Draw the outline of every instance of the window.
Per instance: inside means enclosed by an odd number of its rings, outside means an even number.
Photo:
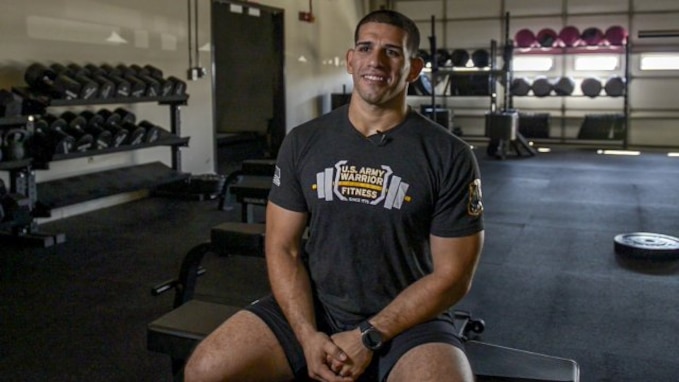
[[[530,71],[545,72],[551,70],[553,66],[554,62],[553,57],[537,56],[522,56],[513,58],[513,71]]]
[[[620,60],[618,56],[610,55],[584,55],[575,57],[574,68],[577,71],[611,71],[619,68]]]
[[[655,70],[679,70],[679,54],[675,53],[666,53],[664,54],[642,54],[640,62],[640,69],[648,71]]]

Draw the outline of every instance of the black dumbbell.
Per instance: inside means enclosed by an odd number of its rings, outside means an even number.
[[[186,82],[174,76],[171,76],[166,79],[169,81],[173,84],[173,88],[172,95],[178,96],[182,96],[186,94],[187,85]]]
[[[173,95],[174,90],[175,86],[175,82],[169,80],[164,78],[162,70],[158,68],[151,65],[145,65],[143,68],[138,65],[130,65],[130,68],[134,70],[139,73],[141,73],[154,79],[158,82],[160,86],[159,95],[164,97]]]
[[[84,99],[89,99],[96,98],[99,93],[99,85],[88,77],[79,75],[80,76],[76,76],[72,73],[71,73],[67,67],[58,63],[54,63],[49,66],[53,71],[59,75],[62,75],[72,79],[80,84],[79,98]]]
[[[92,149],[94,140],[93,136],[71,125],[64,119],[52,114],[46,114],[43,118],[47,121],[50,128],[59,132],[62,132],[72,137],[75,141],[73,147],[73,152],[84,152]]]
[[[106,109],[99,110],[97,113],[103,117],[107,126],[112,129],[121,129],[126,131],[127,135],[123,144],[134,145],[142,143],[145,132],[143,129],[135,125],[136,121],[136,116],[132,113],[122,108],[117,108],[114,112]]]
[[[137,125],[144,128],[146,132],[144,138],[144,142],[149,143],[156,142],[160,138],[164,131],[161,127],[152,123],[148,121],[144,120]]]
[[[40,91],[46,92],[57,98],[70,99],[77,99],[81,91],[81,85],[76,81],[62,74],[58,74],[43,64],[35,63],[28,66],[24,74],[24,79],[29,86]]]
[[[85,117],[70,111],[66,111],[59,116],[66,121],[67,121],[69,128],[67,132],[72,129],[82,134],[90,134],[93,138],[92,150],[103,149],[111,147],[113,138],[112,133],[98,126],[90,125]]]
[[[55,126],[51,125],[46,119],[40,117],[34,124],[34,131],[31,148],[32,156],[39,159],[46,160],[50,160],[54,154],[66,154],[70,153],[74,150],[75,140],[73,137],[61,130],[59,126],[60,122]]]
[[[136,145],[145,142],[146,130],[144,127],[136,125],[136,115],[127,110],[123,108],[119,107],[114,110],[112,114],[118,115],[120,119],[120,126],[127,130],[128,130],[129,134],[126,143],[130,145]]]
[[[103,75],[91,73],[89,70],[75,63],[67,64],[68,73],[74,78],[88,79],[93,82],[97,83],[99,89],[96,98],[105,99],[111,98],[115,93],[116,87],[114,83]]]
[[[111,75],[100,67],[93,64],[88,64],[83,68],[86,70],[94,77],[100,77],[106,80],[113,82],[115,88],[113,92],[112,97],[129,97],[131,94],[131,86],[130,82],[121,77],[115,75]]]
[[[128,135],[128,131],[111,123],[108,123],[106,118],[102,116],[101,111],[96,113],[89,111],[84,111],[79,114],[87,120],[88,129],[98,129],[108,131],[111,135],[111,147],[118,147],[125,143]]]
[[[141,97],[145,96],[146,90],[146,85],[143,81],[136,77],[131,75],[127,75],[119,69],[112,66],[108,64],[104,64],[100,66],[107,74],[108,78],[118,78],[126,80],[130,83],[130,92],[129,96],[134,97]]]
[[[156,79],[152,77],[142,69],[141,67],[139,71],[131,66],[128,66],[121,64],[115,67],[122,72],[125,78],[129,76],[136,78],[142,81],[146,84],[145,94],[143,95],[150,97],[156,97],[160,95],[161,90],[161,86],[160,82]]]
[[[123,80],[127,81],[130,85],[129,92],[128,96],[133,97],[143,97],[146,89],[145,83],[137,78],[124,76],[121,71],[108,64],[102,64],[101,68],[111,80]]]

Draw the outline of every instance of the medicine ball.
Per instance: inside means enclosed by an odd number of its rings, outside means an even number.
[[[431,65],[431,56],[428,51],[423,49],[419,49],[418,52],[418,56],[425,62],[425,66],[427,64]]]
[[[526,78],[521,77],[517,77],[512,79],[510,86],[510,91],[512,95],[519,96],[526,96],[529,92],[531,90],[531,86],[529,82]]]
[[[467,50],[463,49],[454,49],[451,54],[451,61],[453,66],[456,67],[466,67],[467,64],[470,58],[470,56]]]
[[[572,94],[575,88],[575,81],[573,78],[566,76],[561,77],[557,78],[553,85],[554,90],[557,95],[566,96]]]
[[[580,33],[579,29],[574,26],[565,26],[560,30],[559,35],[559,40],[562,45],[568,47],[573,47],[577,45],[581,42]]]
[[[547,77],[543,76],[537,76],[533,81],[531,87],[534,95],[538,97],[544,97],[549,95],[553,89],[553,85],[552,84]]]
[[[449,59],[450,61],[450,52],[448,52],[448,50],[440,48],[436,50],[435,59],[438,67],[445,66],[450,66]]]
[[[515,43],[518,47],[527,48],[532,46],[536,44],[536,37],[534,33],[529,29],[525,28],[518,31],[515,35]]]
[[[490,54],[487,50],[483,49],[478,49],[472,52],[471,58],[474,66],[478,68],[484,68],[490,66]]]
[[[621,26],[616,25],[608,28],[605,32],[605,39],[612,45],[618,46],[625,45],[627,37],[627,32],[625,28]]]
[[[554,47],[557,40],[557,33],[553,29],[549,28],[542,28],[538,33],[536,37],[538,44],[542,47]]]
[[[602,85],[600,80],[597,78],[592,77],[586,78],[581,82],[581,89],[583,94],[592,98],[593,98],[599,95],[602,89]]]
[[[602,43],[605,37],[603,32],[599,28],[595,27],[589,27],[584,30],[581,35],[581,39],[589,46],[596,46]]]
[[[611,76],[606,82],[604,86],[605,93],[609,96],[614,97],[618,97],[623,95],[625,90],[625,81],[623,77],[619,76]]]

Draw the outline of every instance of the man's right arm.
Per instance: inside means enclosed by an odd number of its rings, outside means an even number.
[[[350,381],[351,379],[338,377],[330,369],[326,360],[328,354],[340,357],[344,356],[340,349],[333,343],[327,335],[317,331],[316,326],[310,279],[302,258],[303,251],[301,243],[307,220],[308,214],[288,210],[269,201],[266,211],[266,226],[265,245],[267,269],[272,292],[304,350],[310,375],[314,378],[330,381]]]

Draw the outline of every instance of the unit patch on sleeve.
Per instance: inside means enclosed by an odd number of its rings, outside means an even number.
[[[483,209],[481,183],[481,179],[476,179],[471,183],[469,185],[469,198],[467,208],[468,214],[471,216],[479,216],[483,211]]]

